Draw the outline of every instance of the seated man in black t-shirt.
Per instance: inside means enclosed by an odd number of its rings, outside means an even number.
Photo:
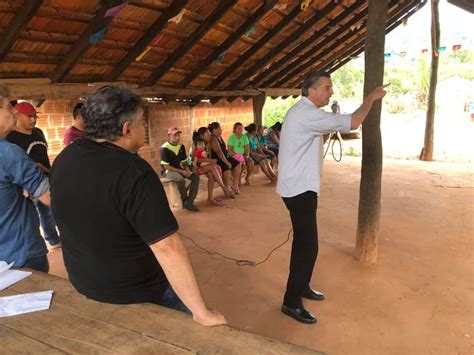
[[[52,209],[62,236],[64,262],[71,282],[78,291],[87,297],[98,301],[119,304],[143,303],[149,302],[192,313],[196,322],[205,325],[225,324],[225,319],[220,313],[209,310],[203,300],[185,248],[177,233],[178,225],[169,207],[168,202],[159,178],[150,165],[136,154],[139,148],[144,145],[145,133],[143,122],[142,100],[128,89],[116,87],[104,87],[91,94],[84,108],[86,139],[78,140],[63,150],[56,159],[50,173]]]
[[[180,144],[181,132],[177,127],[170,127],[168,130],[168,142],[162,145],[160,152],[162,166],[165,170],[165,176],[177,183],[182,203],[183,208],[193,212],[199,211],[199,209],[195,206],[194,201],[198,193],[200,177],[191,171],[187,165],[188,159],[184,145]],[[191,181],[188,194],[185,182],[185,178]]]

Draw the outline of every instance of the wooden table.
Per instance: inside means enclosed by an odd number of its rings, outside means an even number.
[[[68,280],[35,271],[33,275],[1,292],[0,296],[49,290],[55,290],[50,310],[3,318],[0,318],[0,354],[37,353],[84,353],[91,354],[95,353],[176,354],[195,353],[217,354],[321,354],[315,351],[291,344],[263,337],[227,326],[208,328],[197,325],[189,315],[152,304],[116,305],[102,303],[86,299],[75,290]]]

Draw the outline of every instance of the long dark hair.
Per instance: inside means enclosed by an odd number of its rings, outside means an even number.
[[[282,127],[282,123],[280,122],[276,122],[275,124],[271,126],[272,129],[276,131],[280,132]]]
[[[193,132],[192,140],[196,145],[196,141],[200,139],[203,139],[205,132],[209,129],[206,127],[200,127],[198,130]]]
[[[246,131],[251,134],[255,134],[257,130],[257,125],[254,123],[252,123],[245,127],[245,129]]]
[[[220,128],[220,123],[218,122],[213,122],[208,125],[208,128],[211,133],[212,134],[214,130]]]

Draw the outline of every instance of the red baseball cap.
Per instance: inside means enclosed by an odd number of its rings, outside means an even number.
[[[173,134],[182,133],[182,131],[180,130],[175,126],[171,127],[168,130],[168,135]]]
[[[22,103],[18,103],[14,108],[17,112],[25,115],[29,117],[37,117],[37,112],[34,106],[27,102],[20,102]]]

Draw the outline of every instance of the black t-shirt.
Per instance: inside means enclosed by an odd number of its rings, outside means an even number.
[[[50,163],[47,151],[48,146],[45,137],[43,133],[40,129],[35,127],[32,131],[31,135],[22,133],[17,131],[13,131],[6,136],[6,140],[19,146],[20,146],[35,163],[40,163],[44,166],[49,169],[50,167]]]
[[[55,160],[50,175],[52,210],[61,233],[63,257],[70,281],[78,291],[89,298],[108,303],[126,304],[131,303],[157,302],[169,284],[162,269],[149,246],[169,236],[178,229],[177,222],[170,209],[166,195],[158,176],[147,162],[138,156],[110,143],[100,143],[87,139],[81,139],[66,147]]]

